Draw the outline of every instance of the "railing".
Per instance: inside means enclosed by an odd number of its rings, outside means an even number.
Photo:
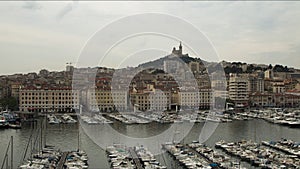
[[[13,169],[13,136],[11,136],[11,138],[8,144],[5,154],[1,168],[2,169],[4,169],[5,166],[5,169]],[[10,167],[9,164],[9,149],[10,151]]]

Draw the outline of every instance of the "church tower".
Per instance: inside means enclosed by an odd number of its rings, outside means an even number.
[[[177,51],[175,47],[173,48],[172,53],[173,54],[174,54],[178,56],[182,56],[182,45],[180,41],[179,49]]]
[[[180,40],[179,51],[182,56],[182,45]]]

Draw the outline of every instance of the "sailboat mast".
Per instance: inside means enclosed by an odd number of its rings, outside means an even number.
[[[13,136],[11,136],[11,169],[13,169]]]
[[[78,141],[77,139],[78,145],[77,144],[78,147],[78,152],[80,148],[80,131],[79,122],[80,124],[79,119],[77,121],[78,135],[77,134],[78,138]],[[80,117],[77,116],[78,119]]]

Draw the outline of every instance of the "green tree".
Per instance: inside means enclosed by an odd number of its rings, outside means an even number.
[[[18,102],[16,98],[12,97],[6,97],[8,98],[3,98],[0,100],[0,104],[3,109],[6,109],[7,108],[14,111],[17,110],[18,110]]]

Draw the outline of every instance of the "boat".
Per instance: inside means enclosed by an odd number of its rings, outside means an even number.
[[[0,128],[7,128],[8,127],[8,123],[4,115],[0,115]]]
[[[207,117],[207,119],[205,120],[212,122],[217,122],[217,123],[221,122],[221,119],[216,117]]]
[[[10,124],[12,123],[8,124],[9,128],[16,129],[21,129],[22,128],[21,123],[17,124]]]
[[[286,124],[289,126],[292,127],[300,127],[300,120],[296,121],[290,121]]]
[[[51,124],[58,124],[62,122],[60,119],[59,119],[54,115],[47,115],[47,117],[49,121],[48,123]]]
[[[49,121],[49,124],[59,124],[60,123],[57,119],[53,119]]]
[[[76,120],[69,115],[67,114],[65,114],[61,116],[64,123],[75,123],[78,121]]]

